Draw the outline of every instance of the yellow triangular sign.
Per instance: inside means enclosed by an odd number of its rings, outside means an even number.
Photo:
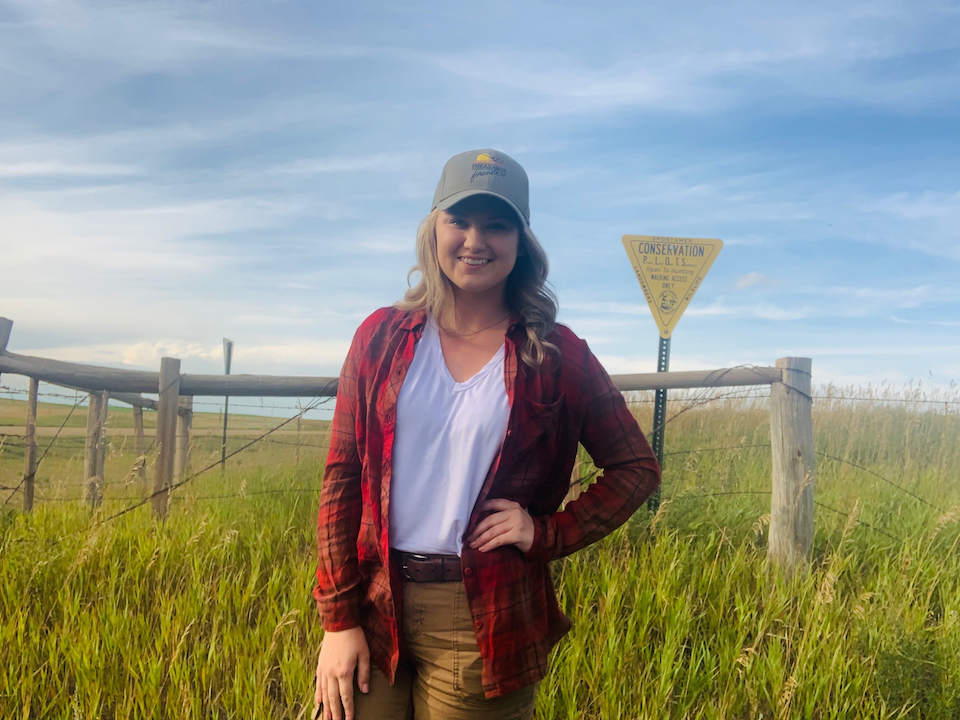
[[[654,318],[659,328],[661,337],[668,338],[723,246],[722,241],[717,239],[683,238],[631,235],[624,235],[622,240]]]

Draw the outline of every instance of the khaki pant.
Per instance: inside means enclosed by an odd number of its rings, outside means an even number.
[[[365,695],[355,688],[356,720],[530,720],[533,716],[538,685],[533,685],[499,698],[485,699],[481,683],[481,658],[463,584],[459,582],[416,583],[407,581],[404,586],[404,632],[407,652],[406,665],[402,660],[394,685],[375,667],[371,667],[370,692]]]

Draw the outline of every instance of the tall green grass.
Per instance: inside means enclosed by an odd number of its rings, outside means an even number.
[[[318,485],[318,466],[257,471],[242,478],[229,474],[217,485],[242,484],[245,497],[211,503],[174,504],[168,522],[153,521],[148,507],[91,530],[89,514],[78,506],[41,506],[30,516],[5,514],[0,545],[0,641],[5,661],[0,666],[0,713],[1,717],[70,718],[296,717],[309,695],[308,670],[321,636],[311,598],[317,493],[258,494],[261,490]],[[104,513],[119,507],[108,502]]]
[[[688,407],[668,425],[662,506],[655,516],[644,510],[608,539],[553,566],[561,601],[575,628],[555,650],[538,698],[538,718],[960,718],[960,491],[960,418],[955,405],[893,403],[911,397],[907,391],[883,391],[863,403],[818,398],[814,417],[817,451],[817,525],[811,567],[789,579],[769,570],[765,562],[770,463],[768,416],[764,399],[733,397],[698,406],[699,395],[680,396],[671,403],[671,414]],[[133,456],[117,449],[104,506],[95,516],[77,502],[53,502],[53,497],[71,498],[80,481],[72,464],[48,465],[46,501],[27,517],[7,507],[0,516],[0,718],[305,718],[312,702],[312,675],[321,634],[310,592],[314,567],[314,527],[321,465],[311,459],[293,466],[291,448],[275,447],[227,470],[199,477],[174,495],[170,517],[159,524],[144,507],[98,527],[96,520],[129,505],[142,489],[126,472]],[[19,459],[0,453],[0,477],[15,477]],[[820,396],[865,395],[864,389],[825,388]],[[635,402],[642,425],[650,428],[649,402]],[[929,502],[933,508],[892,486],[888,480]]]

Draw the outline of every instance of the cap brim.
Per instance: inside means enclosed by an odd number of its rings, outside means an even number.
[[[468,190],[455,193],[439,202],[435,207],[440,210],[447,210],[459,202],[469,197],[477,195],[488,195],[498,199],[508,205],[516,214],[523,226],[529,228],[529,221],[514,203],[502,195],[489,191],[476,189],[478,190]]]

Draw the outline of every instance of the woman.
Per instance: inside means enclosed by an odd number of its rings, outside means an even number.
[[[325,632],[317,667],[316,698],[325,718],[371,720],[383,718],[532,718],[537,686],[546,673],[549,650],[572,626],[559,608],[547,563],[595,542],[626,521],[659,484],[659,469],[649,446],[622,397],[584,341],[555,321],[556,301],[546,286],[547,257],[529,228],[528,180],[521,166],[502,152],[483,150],[457,154],[445,165],[430,212],[416,238],[419,281],[395,307],[378,310],[359,327],[342,370],[319,508],[317,584],[314,591]],[[604,474],[561,512],[580,441]]]

